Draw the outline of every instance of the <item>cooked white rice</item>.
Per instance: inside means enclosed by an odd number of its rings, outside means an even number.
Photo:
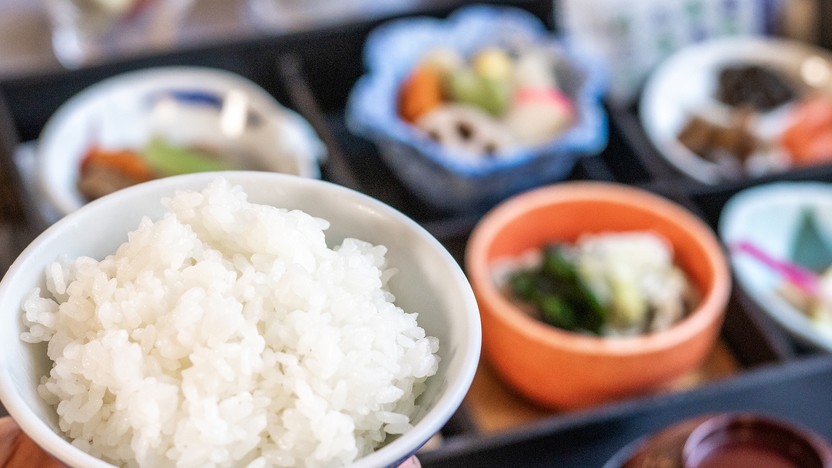
[[[48,355],[55,363],[49,375],[42,377],[38,393],[58,411],[60,428],[76,447],[116,465],[151,467],[325,467],[345,465],[372,451],[389,435],[407,432],[417,396],[425,390],[424,380],[436,372],[438,341],[417,325],[416,316],[397,307],[385,284],[395,270],[386,266],[386,248],[350,238],[332,250],[326,246],[324,231],[330,223],[302,212],[249,203],[243,190],[219,178],[201,192],[183,191],[162,202],[171,212],[157,223],[145,218],[116,253],[100,261],[86,257],[59,260],[46,267],[47,292],[36,288],[24,300],[25,342],[48,342]]]

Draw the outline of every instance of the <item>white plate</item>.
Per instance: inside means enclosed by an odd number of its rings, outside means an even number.
[[[220,149],[245,152],[247,161],[254,163],[243,169],[258,169],[316,178],[320,176],[318,161],[325,156],[325,147],[308,122],[296,113],[282,106],[268,92],[244,77],[224,70],[198,67],[158,67],[121,74],[102,81],[80,92],[63,104],[49,120],[41,133],[37,148],[38,164],[36,170],[38,181],[45,196],[61,215],[74,211],[86,203],[77,186],[80,162],[91,145],[96,143],[106,148],[140,150],[152,136],[160,136],[169,141],[185,145],[205,145]],[[221,130],[221,112],[206,106],[175,105],[164,114],[157,112],[162,108],[152,105],[160,95],[173,92],[190,93],[202,96],[214,96],[226,103],[228,97],[235,93],[244,111],[256,116],[260,124],[247,126],[231,136]]]
[[[642,125],[649,139],[669,163],[690,177],[706,184],[718,184],[728,177],[720,167],[698,156],[679,142],[677,136],[687,123],[691,115],[707,115],[718,121],[729,108],[715,98],[719,72],[726,66],[742,64],[765,66],[778,72],[798,86],[798,94],[804,94],[813,89],[832,94],[832,54],[822,49],[794,41],[754,36],[715,39],[684,48],[660,64],[646,82],[640,102],[640,116]],[[756,132],[763,137],[772,140],[782,129],[788,109],[788,104],[763,115]],[[803,78],[807,69],[817,81],[812,87]],[[787,170],[787,164],[773,170]]]
[[[832,245],[832,184],[812,182],[783,182],[763,185],[745,190],[732,197],[724,207],[719,222],[719,234],[726,247],[740,241],[749,241],[773,258],[788,260],[798,232],[804,210],[813,209],[819,232],[828,245]],[[819,326],[779,296],[774,290],[783,282],[781,276],[745,253],[730,253],[730,260],[738,283],[760,308],[799,341],[814,347],[832,351],[832,327]]]

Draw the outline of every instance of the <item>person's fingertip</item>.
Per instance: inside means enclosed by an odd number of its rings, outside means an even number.
[[[421,468],[421,464],[416,456],[412,456],[407,460],[397,467],[398,468]]]

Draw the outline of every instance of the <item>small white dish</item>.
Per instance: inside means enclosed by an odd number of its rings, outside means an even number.
[[[765,66],[779,73],[797,88],[798,96],[814,92],[832,93],[832,54],[825,50],[795,41],[757,36],[737,36],[710,40],[684,48],[661,63],[650,76],[645,84],[639,106],[641,123],[649,139],[666,160],[681,172],[702,183],[714,185],[737,176],[725,172],[723,168],[697,155],[680,143],[677,137],[692,115],[700,115],[716,122],[724,120],[732,109],[715,98],[719,73],[724,67],[741,64]],[[789,104],[786,104],[760,116],[756,124],[752,124],[752,130],[765,140],[773,140],[784,128],[787,120]],[[772,154],[770,163],[759,173],[788,170],[788,161]]]
[[[789,260],[797,237],[805,210],[813,210],[818,233],[828,246],[832,246],[832,184],[812,182],[780,182],[753,187],[734,195],[723,208],[719,223],[719,235],[724,244],[729,247],[740,241],[748,241],[773,258],[780,260]],[[779,295],[775,289],[784,282],[780,275],[750,255],[731,252],[730,260],[738,283],[758,306],[797,340],[812,347],[832,351],[832,327],[821,325],[811,320]]]
[[[218,150],[224,159],[236,155],[235,165],[242,169],[280,172],[312,178],[320,178],[319,160],[326,156],[325,147],[308,122],[296,113],[280,105],[272,95],[246,78],[224,70],[198,67],[159,67],[121,74],[100,82],[78,93],[60,107],[47,123],[40,136],[37,148],[37,179],[44,197],[64,216],[87,203],[77,186],[80,162],[92,144],[96,144],[103,148],[139,150],[154,136],[184,146],[208,146]]]

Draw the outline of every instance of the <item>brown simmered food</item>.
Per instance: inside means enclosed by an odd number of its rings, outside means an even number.
[[[140,155],[128,150],[108,151],[93,145],[82,160],[78,183],[78,189],[87,200],[91,201],[116,191],[133,185],[151,180],[157,177],[144,161]]]
[[[93,144],[87,151],[81,161],[77,187],[88,202],[127,187],[161,177],[198,172],[230,170],[235,168],[221,160],[219,155],[213,153],[209,150],[181,147],[154,137],[141,151],[126,149],[105,149]]]
[[[768,111],[796,98],[797,94],[791,85],[786,79],[774,71],[760,65],[744,65],[733,67],[726,67],[720,71],[717,97],[721,102],[733,106],[749,106],[759,111]]]
[[[757,139],[748,129],[748,122],[751,116],[750,111],[744,110],[727,126],[718,125],[698,116],[693,116],[682,130],[678,136],[678,140],[689,149],[704,159],[714,162],[725,156],[734,157],[743,163],[758,147]]]

